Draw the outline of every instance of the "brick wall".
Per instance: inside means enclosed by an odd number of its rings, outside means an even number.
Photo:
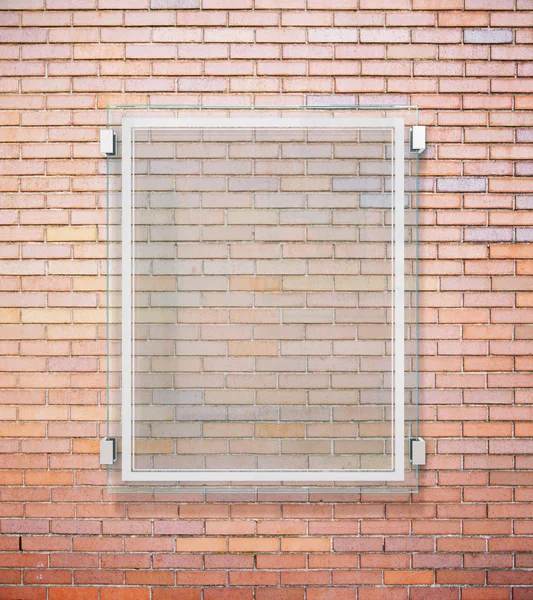
[[[533,3],[521,0],[255,0],[204,0],[202,9],[189,0],[98,0],[2,0],[0,39],[1,238],[0,481],[0,599],[5,600],[171,600],[322,600],[527,600],[533,597],[532,360],[531,174],[532,170],[531,32]],[[418,495],[361,497],[360,502],[178,502],[170,496],[113,498],[105,491],[105,472],[99,467],[97,438],[105,434],[104,222],[105,167],[96,142],[108,103],[237,103],[259,105],[316,103],[333,94],[348,102],[418,104],[421,123],[428,125],[429,147],[420,168],[425,190],[420,196],[421,274],[421,434],[429,440],[429,457]]]

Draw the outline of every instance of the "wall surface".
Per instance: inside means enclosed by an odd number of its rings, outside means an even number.
[[[0,600],[327,600],[528,600],[533,598],[533,360],[533,248],[532,242],[533,107],[532,48],[533,2],[525,0],[254,0],[169,0],[2,0],[0,8],[1,235],[0,352]],[[105,491],[105,472],[99,467],[98,438],[105,435],[105,229],[105,165],[98,151],[98,130],[105,122],[105,106],[114,103],[298,104],[322,101],[331,95],[350,103],[418,104],[422,124],[428,125],[429,147],[422,163],[421,226],[421,433],[428,441],[429,456],[418,495],[364,496],[357,502],[182,502],[166,495],[148,503],[141,497],[112,497]]]

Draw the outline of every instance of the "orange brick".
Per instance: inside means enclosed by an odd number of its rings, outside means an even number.
[[[434,575],[433,571],[419,571],[415,570],[405,571],[384,571],[384,583],[388,585],[410,585],[408,584],[417,585],[430,585],[434,583]]]
[[[281,552],[329,552],[331,543],[329,538],[281,538]]]
[[[0,437],[18,437],[22,438],[31,437],[45,437],[45,425],[38,423],[32,424],[31,422],[26,424],[13,424],[0,426]]]
[[[210,538],[206,537],[202,538],[200,537],[196,538],[180,537],[176,541],[176,548],[178,552],[222,552],[226,550],[226,540],[222,538]]]
[[[230,538],[228,547],[230,552],[277,552],[279,548],[279,541],[275,538]]]

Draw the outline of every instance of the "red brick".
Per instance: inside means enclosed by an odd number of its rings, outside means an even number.
[[[462,595],[464,600],[481,600],[486,599],[488,595],[495,600],[510,600],[510,590],[496,587],[490,587],[485,585],[482,589],[478,588],[464,588],[462,591]]]
[[[295,554],[287,555],[289,554],[281,555],[267,555],[257,555],[257,568],[262,569],[304,569],[306,564],[305,555],[299,555]],[[315,555],[310,555],[309,558],[310,562]]]
[[[514,594],[516,600],[526,600],[528,595],[529,593],[530,595],[532,588],[533,590],[533,586],[527,586],[522,588],[518,587],[513,589],[513,596]]]
[[[278,597],[281,600],[303,600],[304,596],[304,588],[283,589],[275,588],[277,589],[269,588],[260,588],[256,590],[256,596],[258,600],[273,600]]]
[[[331,579],[330,571],[312,571],[306,570],[304,571],[298,571],[282,572],[280,576],[281,586],[289,585],[319,585],[328,584]]]
[[[69,584],[72,580],[72,575],[70,571],[66,570],[55,570],[51,569],[45,570],[39,570],[26,570],[24,573],[24,584],[29,584],[29,585],[38,583],[45,584]]]
[[[103,587],[100,591],[100,596],[101,600],[124,600],[128,599],[133,600],[149,600],[150,593],[150,589],[130,588],[121,588]]]
[[[187,588],[180,587],[175,589],[153,588],[152,591],[152,600],[201,600],[201,589]]]
[[[382,543],[381,539],[374,539],[370,538],[366,539],[350,538],[338,538],[334,540],[333,545],[335,551],[346,552],[377,552],[382,550]]]
[[[311,588],[307,590],[307,595],[310,600],[325,600],[330,598],[333,600],[355,600],[356,596],[356,589],[344,588],[333,588],[329,587],[327,588]]]
[[[257,586],[263,586],[267,585],[270,586],[279,584],[279,575],[275,572],[258,572],[242,571],[229,574],[229,580],[230,586],[252,585]],[[226,580],[226,574],[222,572],[220,574],[222,583],[224,584]],[[298,584],[298,581],[294,580],[292,584]]]
[[[4,569],[0,574],[0,583],[13,585],[16,584],[21,584],[21,570],[14,570]]]
[[[34,586],[24,588],[16,587],[10,587],[4,586],[4,590],[2,591],[3,599],[8,600],[46,600],[47,588]]]
[[[390,600],[407,600],[407,588],[393,587],[395,588],[387,587],[376,587],[374,588],[370,587],[368,588],[364,587],[359,590],[360,600],[380,600],[383,596],[384,591],[386,590],[387,595]]]
[[[154,568],[159,569],[163,568],[168,569],[174,568],[181,569],[199,569],[202,563],[202,558],[200,555],[184,554],[158,554],[160,553],[154,555],[152,562]],[[211,564],[212,556],[208,555],[204,557],[207,568],[210,568]],[[170,540],[168,540],[168,546],[173,547],[176,545]]]
[[[239,588],[225,589],[209,588],[204,590],[204,600],[235,600],[239,598],[243,600],[252,600],[253,596],[253,588]]]

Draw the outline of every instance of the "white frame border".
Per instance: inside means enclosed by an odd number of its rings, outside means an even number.
[[[404,320],[404,145],[405,141],[404,120],[399,118],[316,118],[310,117],[301,118],[125,118],[122,122],[122,414],[122,480],[141,482],[297,482],[376,482],[403,481],[405,476],[404,457],[404,422],[405,418],[404,401]],[[269,128],[283,128],[322,129],[326,128],[375,129],[389,128],[393,130],[394,204],[393,216],[394,230],[393,258],[394,298],[393,354],[394,382],[392,406],[394,429],[394,441],[392,455],[394,470],[368,471],[329,471],[219,470],[137,471],[132,469],[133,427],[132,393],[133,387],[132,359],[133,337],[133,297],[132,280],[133,268],[132,235],[133,220],[132,215],[134,209],[132,176],[133,146],[133,131],[137,128],[148,129]]]

